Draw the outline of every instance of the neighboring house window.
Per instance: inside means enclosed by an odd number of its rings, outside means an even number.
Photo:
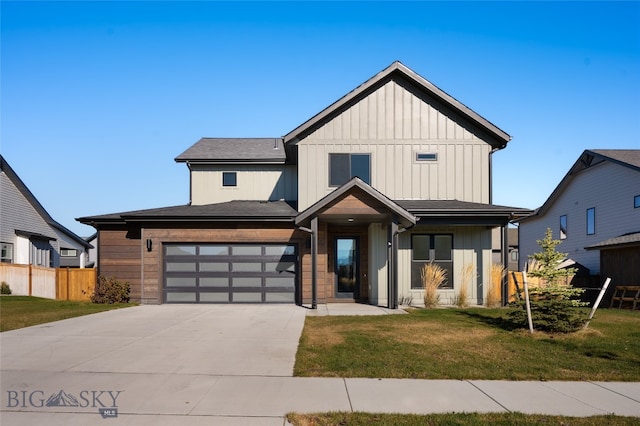
[[[586,210],[586,231],[587,235],[591,235],[595,234],[595,208],[590,208]]]
[[[427,161],[437,161],[437,154],[435,153],[416,153],[416,161],[420,162]]]
[[[356,176],[368,184],[371,184],[370,154],[356,154],[343,153],[339,154],[329,154],[329,186],[340,186]]]
[[[63,257],[77,257],[78,253],[76,249],[72,249],[62,248],[60,250],[60,256]]]
[[[3,263],[13,263],[13,244],[9,243],[0,243],[0,262]]]
[[[235,172],[223,172],[222,175],[222,182],[224,187],[233,187],[237,186],[237,173]]]
[[[515,249],[510,252],[511,261],[515,262],[518,261],[519,257],[519,251],[516,249]]]
[[[634,198],[634,208],[640,208],[640,195],[636,195]]]
[[[414,234],[412,237],[412,266],[411,289],[423,289],[424,285],[421,278],[421,268],[425,263],[432,262],[442,267],[446,272],[445,282],[439,288],[448,289],[453,289],[453,235],[432,235]]]
[[[560,240],[563,240],[567,238],[567,215],[564,215],[560,216]]]

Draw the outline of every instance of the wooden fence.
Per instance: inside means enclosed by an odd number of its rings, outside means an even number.
[[[21,265],[0,263],[0,282],[6,282],[14,295],[27,295],[60,300],[89,301],[94,290],[97,279],[97,270],[93,268],[89,269],[49,268],[31,265]]]

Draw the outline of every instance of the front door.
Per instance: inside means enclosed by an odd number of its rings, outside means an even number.
[[[336,297],[341,298],[359,299],[359,270],[360,266],[359,257],[359,241],[358,237],[335,237],[335,259],[336,289]]]

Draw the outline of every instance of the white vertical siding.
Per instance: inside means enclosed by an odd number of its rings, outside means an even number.
[[[567,237],[556,249],[560,252],[567,253],[568,257],[589,268],[592,275],[600,272],[599,250],[585,250],[584,247],[631,232],[638,232],[640,228],[640,208],[633,208],[634,195],[640,195],[640,173],[629,168],[608,161],[584,170],[576,175],[544,215],[521,223],[520,228],[520,262],[519,266],[522,270],[530,255],[541,250],[535,241],[544,238],[546,228],[551,228],[554,239],[559,239],[559,221],[561,215],[567,215]],[[586,209],[595,207],[595,235],[586,235]]]
[[[192,205],[200,205],[224,202],[235,200],[256,200],[273,201],[282,199],[289,200],[295,200],[297,196],[296,166],[268,165],[222,165],[218,166],[192,166],[191,176],[192,194]],[[222,187],[222,172],[237,172],[237,187]]]
[[[335,189],[328,186],[328,159],[330,153],[371,153],[372,186],[392,199],[457,199],[463,201],[489,203],[489,154],[492,147],[410,90],[392,80],[321,126],[298,143],[299,208],[303,210]],[[432,152],[438,155],[437,161],[415,162],[416,152]]]

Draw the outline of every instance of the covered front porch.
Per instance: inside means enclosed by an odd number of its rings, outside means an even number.
[[[302,304],[309,304],[315,309],[318,304],[352,302],[359,302],[393,309],[397,308],[398,270],[397,265],[398,235],[417,224],[414,216],[358,178],[353,178],[298,215],[294,221],[297,228],[310,233],[311,256],[302,260]]]

